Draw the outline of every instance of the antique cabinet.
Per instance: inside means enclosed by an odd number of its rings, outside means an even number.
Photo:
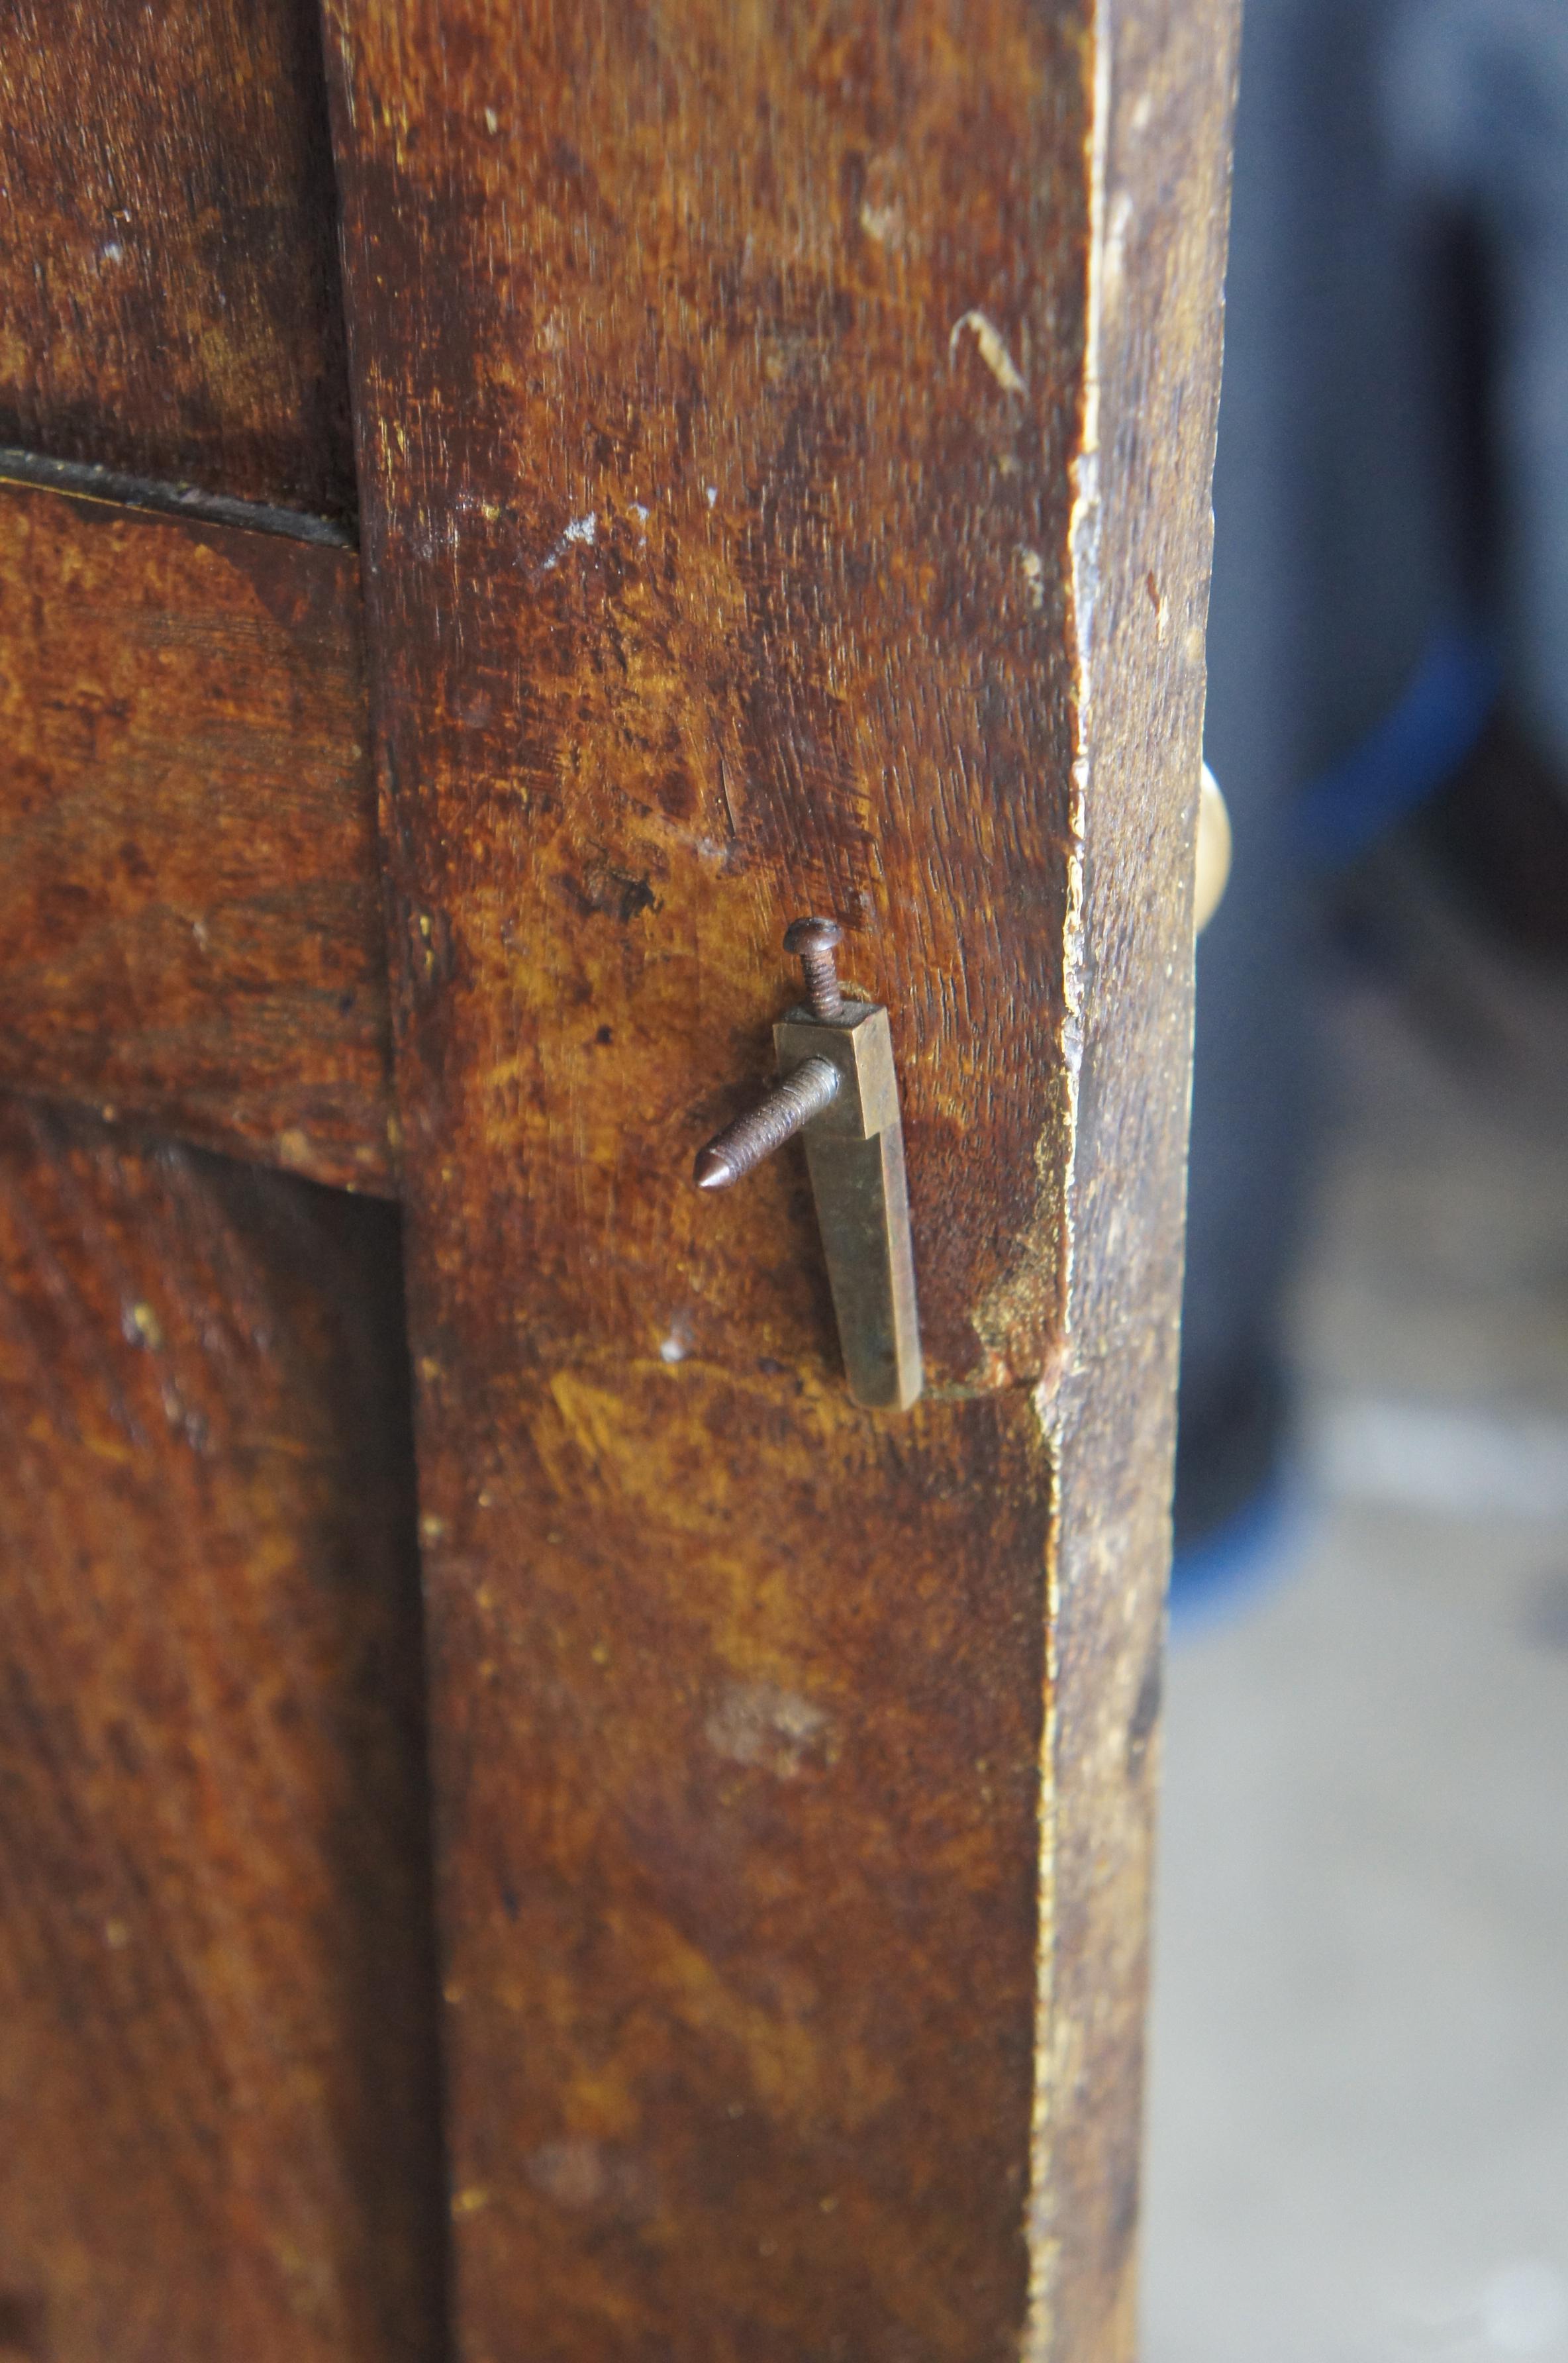
[[[1140,2064],[1190,1021],[1191,903],[1234,6],[1220,0],[13,0],[0,16],[0,2353],[72,2363],[691,2358],[693,2363],[1096,2363],[1132,2353]],[[799,1148],[719,1198],[690,1187],[692,1151],[767,1083],[770,1025],[795,996],[782,934],[805,912],[838,918],[850,984],[888,1008],[902,1104],[925,1390],[911,1410],[867,1411],[849,1396]]]

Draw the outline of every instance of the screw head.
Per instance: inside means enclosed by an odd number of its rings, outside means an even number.
[[[829,917],[807,916],[792,922],[784,935],[783,947],[788,954],[802,956],[811,951],[831,952],[842,942],[844,930],[837,921]]]

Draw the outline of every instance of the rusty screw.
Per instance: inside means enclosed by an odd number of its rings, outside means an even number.
[[[795,1070],[756,1108],[738,1118],[697,1153],[693,1178],[700,1190],[717,1190],[738,1181],[826,1108],[836,1095],[841,1082],[839,1071],[829,1059],[811,1057]]]
[[[744,1176],[825,1109],[840,1088],[840,1071],[827,1059],[809,1058],[755,1108],[733,1123],[698,1152],[693,1177],[699,1189],[712,1190],[726,1187]],[[809,1006],[813,1016],[825,1024],[840,1020],[845,1008],[834,955],[844,931],[832,918],[804,917],[792,923],[784,936],[784,949],[801,958]]]
[[[807,916],[791,923],[783,939],[785,952],[799,956],[802,963],[808,1002],[813,1016],[823,1022],[834,1022],[843,1015],[844,997],[836,966],[836,948],[843,938],[843,928],[832,918]]]

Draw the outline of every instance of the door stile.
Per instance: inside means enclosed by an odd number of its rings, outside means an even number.
[[[1198,754],[1231,6],[885,7],[857,11],[328,0],[326,17],[359,468],[418,1410],[460,2352],[472,2363],[503,2357],[1129,2356],[1154,1653],[1165,1554],[1190,999],[1190,860]],[[817,909],[845,923],[848,978],[890,1012],[905,1120],[928,1392],[911,1414],[864,1413],[845,1396],[803,1170],[787,1154],[717,1204],[690,1188],[691,1153],[767,1081],[769,1024],[795,996],[778,947],[788,922]]]

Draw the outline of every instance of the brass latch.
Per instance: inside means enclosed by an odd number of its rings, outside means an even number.
[[[773,1028],[779,1082],[759,1106],[735,1121],[698,1153],[693,1174],[698,1187],[712,1191],[734,1182],[797,1133],[802,1133],[850,1392],[858,1403],[872,1409],[908,1409],[920,1396],[922,1381],[901,1122],[888,1011],[878,1004],[845,1000],[836,971],[835,949],[843,931],[831,918],[795,921],[784,937],[785,949],[802,958],[808,1003],[790,1011]]]

